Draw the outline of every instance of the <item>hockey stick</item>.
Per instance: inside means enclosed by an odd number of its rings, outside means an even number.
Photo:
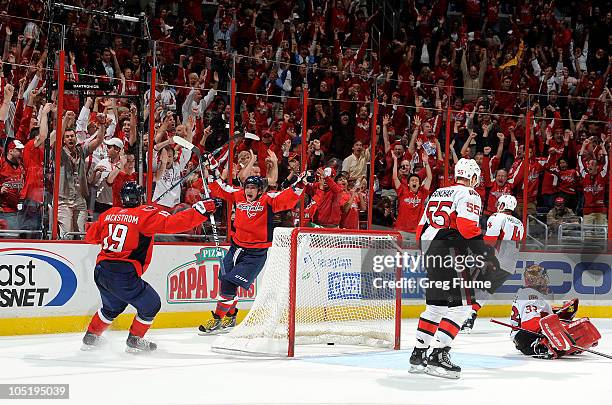
[[[193,173],[199,169],[194,167],[191,171],[181,178],[169,188],[152,202],[155,203],[161,199],[165,195],[187,179]],[[199,149],[192,144],[188,142],[182,138],[174,136],[173,140],[174,142],[190,150],[198,156],[200,155]],[[244,137],[242,133],[239,133],[231,138],[222,145],[211,152],[209,154],[214,157],[222,151],[229,142],[238,140]],[[183,140],[177,142],[174,138],[177,138]]]
[[[515,330],[519,330],[527,332],[539,337],[548,338],[543,334],[535,332],[520,327],[514,326],[491,318],[490,322],[511,328]],[[612,356],[593,350],[581,347],[575,344],[575,340],[570,336],[566,333],[572,343],[573,347],[574,347],[582,351],[588,352],[597,355],[610,359],[612,359]]]
[[[178,136],[174,136],[173,141],[177,144],[187,149],[190,149],[198,158],[198,166],[202,177],[203,189],[205,198],[210,199],[210,191],[206,179],[203,168],[202,155],[199,149],[191,143],[183,138]],[[209,217],[210,219],[211,225],[217,256],[219,258],[221,271],[224,272],[223,261],[223,255],[221,251],[214,213],[210,213]]]

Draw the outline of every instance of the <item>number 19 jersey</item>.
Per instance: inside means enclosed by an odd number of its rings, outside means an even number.
[[[480,195],[473,188],[458,184],[453,186],[441,188],[433,192],[430,196],[421,219],[417,233],[417,240],[429,240],[442,239],[451,232],[456,234],[458,232],[464,239],[471,239],[479,235],[481,231],[479,224],[479,217],[482,210],[482,204]]]
[[[173,215],[156,207],[143,205],[138,207],[130,208],[113,207],[101,215],[97,222],[93,223],[87,232],[85,239],[87,243],[103,245],[96,261],[98,263],[104,260],[127,262],[133,264],[139,277],[145,272],[151,259],[154,234],[180,233],[191,229],[207,220],[207,217],[192,208],[177,213]]]

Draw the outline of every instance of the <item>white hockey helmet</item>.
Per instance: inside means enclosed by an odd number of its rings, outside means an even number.
[[[461,158],[455,165],[454,173],[455,175],[455,179],[459,178],[463,178],[469,180],[471,187],[476,187],[480,182],[481,170],[479,166],[474,159]],[[473,180],[474,176],[476,176],[476,181]]]
[[[517,205],[517,201],[515,197],[511,195],[507,194],[504,194],[499,197],[496,204],[496,207],[499,213],[500,212],[506,210],[514,211]]]

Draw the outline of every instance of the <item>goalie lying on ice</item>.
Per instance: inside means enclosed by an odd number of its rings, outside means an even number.
[[[531,265],[523,273],[524,287],[518,291],[512,306],[511,325],[524,329],[510,332],[516,348],[524,354],[535,357],[552,359],[571,354],[579,354],[580,350],[572,346],[577,345],[587,349],[596,345],[601,336],[596,328],[587,317],[573,320],[578,308],[578,298],[566,302],[560,308],[554,308],[545,300],[544,295],[548,294],[548,277],[544,268],[538,265]]]

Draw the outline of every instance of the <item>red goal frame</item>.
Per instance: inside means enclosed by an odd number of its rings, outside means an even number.
[[[350,230],[334,228],[320,228],[298,227],[291,232],[290,253],[289,296],[288,335],[288,357],[294,357],[295,349],[295,321],[296,301],[297,245],[298,237],[299,233],[320,234],[370,235],[379,235],[392,236],[396,238],[399,245],[401,246],[403,240],[401,234],[396,231],[368,230]],[[402,269],[399,265],[395,274],[396,287],[395,291],[395,329],[394,350],[400,350],[401,324],[402,296],[402,290],[399,283],[402,277]]]

